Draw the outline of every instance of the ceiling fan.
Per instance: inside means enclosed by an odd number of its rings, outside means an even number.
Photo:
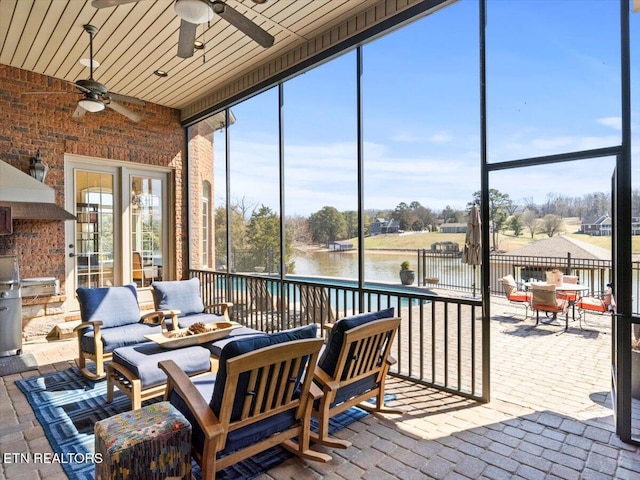
[[[74,117],[82,116],[87,112],[98,112],[108,107],[135,122],[140,122],[141,116],[113,100],[115,100],[144,105],[144,102],[138,99],[109,92],[105,85],[93,79],[93,69],[94,65],[93,52],[93,37],[98,32],[98,28],[88,24],[83,27],[89,35],[90,56],[89,61],[90,75],[88,79],[82,80],[77,80],[74,84],[83,94],[83,98],[78,101],[78,105],[73,114]]]
[[[175,0],[174,9],[181,20],[177,55],[182,58],[188,58],[194,55],[194,47],[197,26],[210,20],[215,13],[266,49],[274,44],[274,37],[243,15],[220,0]],[[141,1],[142,0],[92,0],[92,6],[96,8],[104,8]],[[252,0],[259,5],[267,0]]]
[[[136,98],[109,92],[105,85],[93,79],[93,67],[100,65],[93,58],[93,47],[92,45],[93,37],[99,30],[94,26],[88,24],[83,26],[85,30],[90,36],[90,59],[81,59],[80,63],[90,68],[90,75],[88,79],[71,82],[66,80],[80,90],[82,97],[79,101],[76,109],[73,114],[73,117],[79,117],[84,115],[88,112],[98,112],[103,110],[106,106],[125,116],[134,122],[140,122],[142,117],[114,100],[136,104],[144,106],[145,102]],[[23,92],[22,95],[43,94],[70,94],[69,90],[59,92]]]

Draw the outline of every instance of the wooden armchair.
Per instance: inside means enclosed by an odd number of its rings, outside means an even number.
[[[351,442],[329,437],[329,419],[355,405],[372,412],[393,413],[402,414],[402,410],[385,407],[384,398],[386,376],[391,365],[397,363],[390,355],[391,347],[402,319],[393,317],[393,308],[377,312],[367,313],[341,319],[332,326],[326,345],[315,371],[314,380],[323,390],[324,395],[315,403],[312,415],[318,419],[318,435],[312,434],[313,439],[322,444],[336,448],[349,448]],[[376,397],[375,405],[365,401]]]
[[[330,456],[310,449],[310,422],[312,403],[322,395],[312,381],[312,375],[304,375],[308,367],[315,365],[322,343],[316,336],[317,326],[312,325],[270,335],[247,337],[229,342],[221,351],[219,373],[190,379],[170,360],[159,362],[160,368],[166,372],[168,379],[165,397],[192,423],[192,455],[201,467],[203,480],[213,480],[218,471],[276,445],[281,445],[300,457],[311,460],[326,462],[331,460]]]
[[[162,332],[165,328],[163,312],[152,312],[142,315],[138,304],[136,287],[133,283],[125,286],[93,288],[78,288],[76,292],[80,306],[81,322],[73,331],[77,334],[78,344],[78,356],[76,363],[82,375],[92,380],[104,378],[105,374],[104,363],[112,358],[112,353],[116,348],[148,342],[145,335]],[[92,361],[95,365],[95,373],[87,368],[87,361]]]
[[[157,311],[162,311],[169,320],[166,325],[172,329],[187,328],[197,322],[207,323],[218,322],[230,322],[229,309],[234,304],[226,302],[217,303],[205,306],[202,300],[200,292],[200,280],[195,277],[188,280],[168,281],[160,281],[152,283],[154,303]]]

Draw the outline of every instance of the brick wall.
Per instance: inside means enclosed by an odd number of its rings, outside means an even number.
[[[144,107],[126,103],[126,107],[143,115],[142,121],[137,124],[108,108],[98,113],[90,113],[78,118],[72,118],[78,99],[75,87],[64,81],[0,64],[0,159],[27,173],[30,159],[39,150],[49,170],[45,183],[56,191],[56,204],[64,207],[64,154],[72,154],[174,168],[176,173],[175,198],[168,204],[175,205],[176,243],[176,271],[179,278],[185,276],[187,271],[186,206],[186,185],[183,180],[186,157],[185,149],[186,135],[179,122],[180,111],[147,103]],[[65,259],[66,251],[63,221],[51,221],[13,220],[13,234],[0,237],[0,255],[14,254],[18,256],[22,278],[48,276],[56,276],[60,281],[62,293],[70,294],[65,289]],[[29,92],[52,92],[49,94],[26,94]]]

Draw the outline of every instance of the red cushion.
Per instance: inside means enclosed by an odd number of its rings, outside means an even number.
[[[525,292],[518,291],[512,294],[511,294],[507,297],[509,301],[522,302],[528,302],[530,299],[529,293]]]
[[[588,310],[599,312],[607,312],[607,307],[601,299],[592,297],[582,297],[577,304],[578,308]]]

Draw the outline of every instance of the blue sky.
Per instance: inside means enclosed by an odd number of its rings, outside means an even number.
[[[480,141],[477,1],[464,0],[367,45],[363,50],[365,208],[392,209],[400,202],[416,201],[437,211],[448,205],[462,209],[480,187]],[[620,111],[618,14],[616,0],[493,0],[488,5],[487,41],[488,147],[489,161],[502,161],[616,145],[620,144]],[[356,100],[355,51],[284,83],[286,214],[310,214],[329,204],[341,210],[356,210]],[[273,89],[232,108],[238,120],[230,131],[232,159],[231,197],[278,209],[278,128],[277,91]],[[509,194],[515,202],[528,197],[540,204],[552,192],[575,197],[596,191],[608,192],[614,158],[493,173],[489,185]],[[639,161],[640,88],[636,88],[632,103],[633,153],[636,169]],[[640,85],[640,51],[632,51],[632,85]],[[634,13],[632,18],[632,46],[640,43],[640,14]]]

